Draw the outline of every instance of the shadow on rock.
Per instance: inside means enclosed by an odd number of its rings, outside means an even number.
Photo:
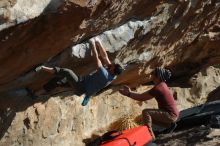
[[[25,111],[28,107],[32,106],[35,104],[40,102],[43,103],[47,102],[52,96],[59,96],[61,99],[66,97],[69,96],[75,95],[74,91],[69,89],[67,89],[59,90],[59,92],[55,92],[45,95],[39,96],[38,98],[34,98],[29,96],[28,97],[27,90],[23,88],[24,89],[18,89],[10,91],[4,93],[0,93],[0,140],[5,135],[7,131],[15,117],[17,112]],[[24,124],[28,122],[24,120]]]
[[[207,102],[215,101],[216,100],[220,100],[220,86],[214,90],[213,91],[209,93],[207,100]]]
[[[210,140],[207,136],[210,132],[210,128],[205,126],[199,126],[201,127],[197,127],[186,129],[185,130],[173,133],[166,134],[164,135],[160,135],[155,142],[159,145],[162,145],[166,143],[168,145],[176,145],[176,146],[180,144],[180,143],[179,142],[181,141],[184,143],[181,143],[182,145],[192,145],[197,144],[197,143],[202,141],[206,141]]]
[[[1,140],[3,136],[4,136],[8,129],[10,127],[13,120],[16,114],[15,111],[14,111],[11,109],[7,110],[9,109],[4,109],[6,110],[0,110],[0,140]]]

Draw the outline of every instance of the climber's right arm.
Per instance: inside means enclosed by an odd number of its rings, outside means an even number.
[[[103,66],[99,58],[95,43],[94,39],[90,39],[89,41],[91,48],[94,60],[95,60],[96,66],[98,68],[102,67]]]

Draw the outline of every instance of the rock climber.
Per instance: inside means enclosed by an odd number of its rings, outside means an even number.
[[[123,71],[123,68],[118,64],[113,63],[109,60],[108,55],[101,42],[98,38],[94,38],[96,39],[90,39],[89,42],[94,60],[95,61],[96,69],[95,71],[85,76],[79,76],[75,74],[72,70],[65,68],[54,67],[40,66],[35,69],[37,72],[42,71],[44,71],[55,75],[55,77],[53,78],[47,83],[43,86],[43,88],[45,92],[49,92],[55,88],[58,87],[73,87],[75,88],[82,93],[85,93],[85,96],[81,106],[86,106],[91,96],[95,95],[96,93],[111,83],[116,77],[118,75]],[[101,60],[99,57],[99,53],[100,54]],[[97,47],[99,51],[98,55]]]
[[[144,109],[142,112],[142,116],[144,124],[149,127],[148,128],[154,140],[155,138],[152,128],[152,123],[165,127],[174,127],[176,126],[175,122],[178,118],[179,114],[175,101],[172,94],[167,85],[165,82],[169,80],[171,76],[171,74],[170,70],[158,67],[151,73],[151,78],[154,83],[155,84],[153,88],[143,93],[138,93],[132,92],[128,86],[125,86],[121,89],[119,91],[121,94],[131,98],[138,101],[144,101],[149,100],[153,98],[155,98],[158,104],[159,109]]]

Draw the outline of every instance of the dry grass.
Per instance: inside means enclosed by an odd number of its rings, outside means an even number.
[[[142,115],[138,116],[135,114],[129,114],[122,116],[120,119],[110,125],[109,130],[122,130],[129,129],[137,127],[141,125],[143,125],[141,116]]]

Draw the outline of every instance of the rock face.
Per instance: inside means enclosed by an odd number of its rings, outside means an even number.
[[[125,115],[132,114],[140,115],[143,108],[155,108],[157,104],[155,100],[151,100],[143,103],[136,102],[123,96],[116,92],[117,88],[112,88],[99,94],[92,99],[86,107],[82,107],[80,103],[82,102],[82,97],[74,96],[72,91],[52,97],[46,96],[42,97],[35,103],[28,97],[17,99],[18,104],[16,109],[9,109],[1,113],[1,138],[0,145],[23,145],[27,146],[31,145],[36,146],[44,145],[47,146],[51,145],[54,146],[63,145],[68,146],[77,145],[85,145],[86,140],[92,137],[92,134],[101,134],[108,130],[110,125],[114,124],[117,120]],[[202,102],[199,98],[202,93],[207,97],[209,93],[215,90],[215,86],[219,86],[219,82],[215,82],[215,80],[220,78],[218,73],[220,69],[211,67],[196,74],[190,81],[197,85],[202,85],[189,88],[171,87],[179,110],[187,108],[196,104],[200,104]],[[169,139],[169,144],[175,144],[179,141],[183,141],[184,146],[187,140],[192,138],[190,136],[186,137],[178,138],[182,133],[186,133],[187,131],[183,131],[173,134],[174,140],[168,135],[163,136],[158,138],[158,144],[163,145],[164,139]],[[217,133],[207,142],[204,138],[204,143],[216,143],[216,138],[214,137],[219,136]],[[149,89],[149,86],[143,86],[137,89],[137,92],[143,92]],[[191,143],[202,145],[201,141],[196,141],[196,140]],[[206,83],[208,85],[203,85],[207,77],[211,81]],[[191,90],[198,90],[193,94]],[[190,130],[189,131],[198,131],[198,129]],[[201,134],[197,133],[198,137]]]
[[[76,96],[63,95],[68,97],[63,98],[59,97],[53,97],[49,99],[44,103],[36,103],[32,106],[28,107],[25,111],[21,112],[17,112],[10,126],[1,141],[0,145],[25,145],[27,146],[32,145],[36,146],[45,145],[57,145],[55,146],[63,145],[68,146],[77,145],[84,145],[83,140],[87,138],[90,138],[92,133],[103,128],[105,128],[109,125],[114,122],[125,114],[133,113],[135,108],[137,112],[140,107],[131,100],[127,100],[126,97],[119,96],[119,93],[111,94],[112,90],[110,90],[105,92],[91,100],[89,105],[83,108],[80,103],[83,99]]]
[[[19,145],[32,146],[49,145],[55,146],[62,145],[84,145],[83,140],[91,137],[92,133],[107,127],[125,114],[140,113],[143,108],[157,106],[154,100],[141,104],[119,95],[117,85],[126,84],[134,88],[151,80],[147,77],[156,66],[168,67],[173,73],[173,78],[169,84],[177,101],[178,108],[182,109],[203,102],[208,98],[208,101],[219,99],[220,53],[219,49],[220,43],[220,0],[190,0],[180,1],[138,0],[134,1],[129,0],[35,0],[26,1],[22,0],[1,0],[0,5],[0,102],[1,115],[0,122],[0,145]],[[52,77],[43,73],[36,73],[32,70],[40,64],[72,68],[78,74],[84,75],[94,70],[94,63],[90,54],[88,39],[93,37],[99,38],[108,52],[111,60],[122,64],[127,69],[111,84],[114,85],[93,98],[87,107],[81,107],[82,97],[75,96],[73,91],[49,97],[45,96],[35,101],[26,96],[26,87],[36,90],[41,89],[42,85]],[[136,89],[141,92],[146,91],[149,86]]]
[[[35,66],[46,62],[51,58],[55,56],[73,44],[76,44],[85,39],[93,35],[115,26],[123,22],[130,17],[134,15],[134,16],[140,13],[140,18],[144,16],[150,16],[155,7],[160,1],[154,1],[150,6],[148,2],[142,0],[134,2],[130,1],[91,1],[89,4],[87,1],[77,2],[68,1],[62,2],[62,5],[55,12],[42,15],[34,19],[10,28],[3,30],[0,35],[1,45],[0,43],[1,51],[1,68],[4,68],[0,75],[1,91],[20,87],[25,85],[26,86],[31,83],[26,79],[22,81],[24,83],[20,83],[19,77],[28,72]],[[146,6],[149,10],[145,12],[145,10],[140,11],[142,6]],[[51,1],[52,4],[57,1]],[[17,78],[19,81],[16,82]]]
[[[189,77],[188,82],[181,86],[177,87],[178,86],[174,85],[178,83],[171,83],[172,88],[170,89],[173,91],[174,99],[175,97],[178,101],[179,105],[179,109],[183,108],[187,108],[187,107],[199,104],[201,104],[207,101],[211,101],[215,100],[220,99],[219,89],[220,81],[220,69],[210,66],[212,67],[205,68],[203,69],[199,72],[195,74],[190,78]]]
[[[61,5],[52,13],[49,11],[39,17],[13,27],[3,30],[0,35],[1,37],[1,68],[4,68],[0,75],[0,91],[5,91],[28,86],[39,85],[35,89],[40,87],[39,79],[43,76],[38,76],[30,71],[34,67],[41,63],[71,67],[78,73],[83,74],[87,74],[92,68],[85,70],[84,65],[91,61],[91,57],[87,57],[79,59],[76,57],[81,54],[72,55],[70,48],[73,44],[80,45],[80,42],[86,41],[90,37],[98,35],[104,42],[106,47],[112,52],[116,52],[111,56],[124,64],[140,61],[130,68],[122,78],[118,78],[115,84],[125,83],[134,87],[144,82],[148,81],[148,77],[140,78],[148,74],[157,65],[168,66],[175,72],[175,76],[181,76],[185,74],[193,74],[205,66],[219,63],[219,57],[218,45],[219,41],[219,1],[194,1],[160,3],[157,1],[138,1],[134,3],[130,1],[123,2],[117,1],[98,1],[86,2],[70,1],[62,4],[56,1],[51,1],[50,4]],[[74,61],[74,65],[69,64]],[[147,12],[145,8],[149,8]],[[112,30],[104,32],[108,29]]]

